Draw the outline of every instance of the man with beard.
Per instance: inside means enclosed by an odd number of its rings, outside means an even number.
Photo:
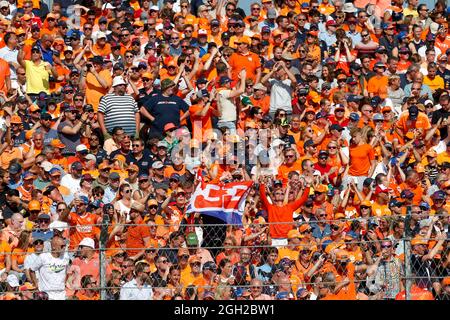
[[[138,262],[135,266],[134,275],[136,276],[132,280],[124,284],[121,289],[120,294],[120,300],[153,300],[153,291],[149,283],[151,278],[149,277],[150,271],[150,267],[148,263],[144,262]]]
[[[57,139],[58,139],[58,135],[57,128],[59,124],[59,121],[55,122],[55,123],[52,127],[52,118],[50,114],[48,113],[42,113],[40,116],[40,121],[38,127],[36,131],[39,132],[43,133],[43,144],[46,146],[51,144],[52,140]]]

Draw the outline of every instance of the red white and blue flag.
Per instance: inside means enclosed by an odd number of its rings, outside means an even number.
[[[220,219],[228,224],[234,224],[241,225],[245,206],[245,202],[250,189],[254,185],[252,181],[237,182],[216,184],[206,183],[202,181],[197,187],[188,205],[186,213],[192,213],[199,212],[199,213],[215,217]]]

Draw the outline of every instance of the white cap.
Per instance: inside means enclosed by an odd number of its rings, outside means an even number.
[[[44,169],[44,171],[48,172],[53,168],[53,164],[48,161],[43,161],[40,165],[40,167]]]
[[[315,170],[313,174],[313,176],[321,176],[321,175],[320,171],[316,170]]]
[[[89,155],[86,155],[85,159],[87,160],[91,160],[96,161],[96,156],[92,154],[87,154]]]
[[[84,246],[88,247],[92,249],[95,249],[95,243],[93,239],[91,238],[86,238],[88,237],[84,238],[83,238],[81,242],[80,242],[78,246]]]
[[[3,1],[5,0],[1,1],[0,2],[0,8],[5,7],[9,7],[10,5],[8,1]]]
[[[431,104],[433,104],[434,106],[434,104],[432,100],[426,100],[424,103],[424,105]]]
[[[152,164],[152,168],[155,169],[160,169],[164,167],[163,163],[160,161],[156,161]]]
[[[14,288],[15,287],[19,287],[20,284],[18,279],[16,275],[12,274],[9,274],[7,277],[7,282],[10,286]]]
[[[53,231],[54,230],[58,230],[56,231],[62,232],[66,229],[67,229],[68,226],[66,222],[62,222],[62,221],[57,220],[50,223],[49,228],[49,229]]]
[[[208,34],[207,30],[203,29],[199,29],[201,30],[198,30],[198,35],[207,35]]]
[[[105,3],[102,9],[102,10],[109,9],[115,9],[114,5],[113,7],[112,4],[108,3],[106,3],[106,5]]]
[[[116,76],[115,78],[114,76],[112,87],[114,87],[120,85],[126,85],[126,83],[121,76]]]
[[[150,7],[150,12],[151,10],[158,11],[159,11],[159,7],[155,5]]]
[[[106,38],[107,37],[105,33],[101,31],[98,31],[97,35],[96,39],[97,37],[97,40],[102,38]]]
[[[84,151],[89,149],[85,146],[87,145],[81,144],[76,147],[76,152],[79,152]]]
[[[272,146],[275,147],[282,145],[286,144],[285,143],[283,140],[276,138],[278,139],[276,139],[272,142]]]

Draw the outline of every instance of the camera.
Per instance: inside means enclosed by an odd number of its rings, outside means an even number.
[[[88,71],[90,71],[93,66],[91,63],[87,63],[86,66]]]

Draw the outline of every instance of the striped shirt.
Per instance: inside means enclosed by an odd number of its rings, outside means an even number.
[[[139,112],[138,107],[136,102],[132,96],[126,94],[122,96],[114,94],[107,94],[100,99],[98,111],[104,114],[105,122],[106,129],[111,132],[113,128],[118,126],[123,128],[126,133],[130,135],[134,135],[136,131],[135,113]]]

